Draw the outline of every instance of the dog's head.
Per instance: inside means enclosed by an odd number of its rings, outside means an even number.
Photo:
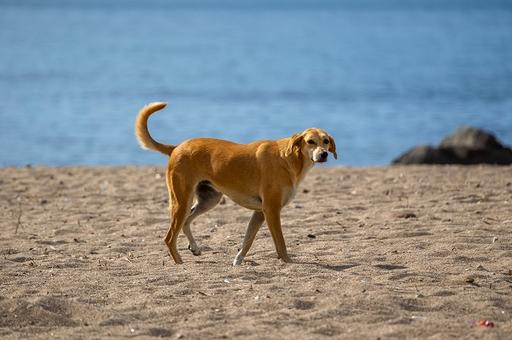
[[[289,140],[286,152],[287,156],[295,152],[301,152],[303,156],[315,163],[320,163],[328,161],[328,152],[332,153],[335,159],[337,159],[336,146],[333,136],[332,137],[322,129],[314,128],[310,128],[300,133],[294,134]]]

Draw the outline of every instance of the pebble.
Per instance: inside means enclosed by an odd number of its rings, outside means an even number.
[[[473,277],[469,276],[467,277],[463,280],[467,283],[474,283],[475,281],[475,279]]]

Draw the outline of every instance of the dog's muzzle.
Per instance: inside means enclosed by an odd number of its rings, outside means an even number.
[[[319,159],[315,162],[324,163],[322,162],[327,162],[328,158],[328,152],[325,151],[323,152],[319,155]]]

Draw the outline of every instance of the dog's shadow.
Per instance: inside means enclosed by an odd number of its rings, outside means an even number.
[[[331,264],[325,264],[317,262],[299,261],[295,261],[292,263],[296,264],[313,265],[320,267],[320,268],[334,271],[339,272],[344,271],[348,269],[350,269],[354,267],[360,266],[360,264],[356,263],[339,264],[335,265]]]

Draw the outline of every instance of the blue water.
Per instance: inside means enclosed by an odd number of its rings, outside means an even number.
[[[287,136],[311,126],[323,127],[336,138],[340,159],[332,164],[361,166],[387,164],[396,156],[413,145],[438,143],[442,137],[461,125],[475,125],[491,130],[505,143],[512,144],[512,5],[510,1],[362,0],[332,1],[220,1],[20,0],[0,0],[0,166],[35,164],[55,165],[98,164],[165,164],[165,156],[139,149],[133,134],[133,122],[140,107],[152,101],[167,101],[171,105],[150,120],[150,130],[156,139],[170,144],[201,135],[243,142]]]

